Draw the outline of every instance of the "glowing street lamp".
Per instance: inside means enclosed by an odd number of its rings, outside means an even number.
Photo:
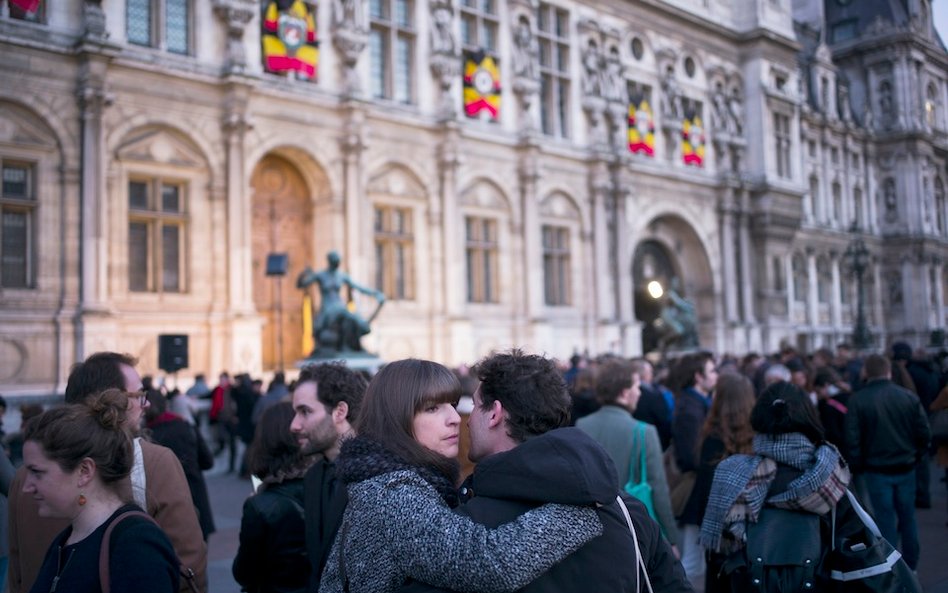
[[[655,299],[661,298],[663,296],[664,292],[663,288],[660,282],[656,280],[652,280],[647,285],[647,290],[651,297]]]

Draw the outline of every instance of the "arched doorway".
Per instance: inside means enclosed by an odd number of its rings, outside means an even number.
[[[312,207],[307,186],[298,170],[287,159],[269,154],[258,163],[252,177],[252,250],[253,296],[257,311],[265,319],[262,331],[262,356],[264,369],[280,370],[281,361],[285,368],[307,354],[303,352],[303,295],[295,286],[296,278],[306,265],[313,251]],[[267,256],[272,253],[287,253],[288,261],[286,276],[279,278],[266,275]],[[282,358],[280,354],[280,332],[277,327],[282,326]]]
[[[633,303],[635,316],[642,324],[642,348],[645,353],[666,350],[679,351],[711,346],[715,340],[714,272],[703,244],[695,231],[688,222],[676,215],[664,215],[653,219],[645,228],[633,254],[631,271],[634,285]],[[681,324],[677,329],[690,330],[690,339],[672,340],[674,333],[669,334],[669,328]]]

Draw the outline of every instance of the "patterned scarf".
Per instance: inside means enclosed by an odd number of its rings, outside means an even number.
[[[699,540],[708,550],[730,552],[744,545],[747,522],[756,522],[764,503],[783,509],[805,511],[821,515],[830,511],[845,493],[851,473],[834,445],[825,443],[817,447],[802,434],[791,433],[779,435],[756,435],[753,444],[754,455],[734,455],[722,461],[716,469]],[[770,486],[776,475],[778,462],[803,471],[801,475],[792,481],[784,492],[767,497]]]
[[[413,471],[434,487],[445,502],[453,508],[459,505],[458,494],[453,480],[435,467],[424,465],[419,466],[410,464],[378,442],[362,435],[344,440],[335,464],[336,475],[346,484],[363,481],[383,474],[401,470]]]

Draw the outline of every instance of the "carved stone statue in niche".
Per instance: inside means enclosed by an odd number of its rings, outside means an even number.
[[[884,121],[891,122],[893,117],[893,101],[891,84],[888,80],[883,80],[878,87],[879,93],[879,99],[878,99],[880,115]]]
[[[852,122],[852,115],[850,101],[850,93],[848,85],[843,83],[838,83],[838,90],[837,99],[840,118],[846,122]]]
[[[735,136],[742,136],[743,132],[744,109],[740,88],[733,88],[728,103],[728,108],[729,116],[727,120],[728,124],[728,129],[731,134]]]
[[[902,280],[900,272],[896,270],[891,270],[887,276],[887,285],[889,305],[892,306],[902,305],[903,301]]]
[[[669,67],[666,71],[661,82],[662,94],[660,106],[662,114],[667,120],[677,120],[681,118],[683,114],[682,109],[682,99],[673,68]]]
[[[602,69],[602,74],[603,96],[610,101],[627,103],[624,83],[623,68],[618,48],[613,46],[610,50],[608,57],[604,61],[604,65]]]
[[[333,22],[336,27],[341,28],[359,31],[363,31],[367,29],[365,19],[364,5],[365,0],[333,0]]]
[[[722,85],[718,84],[715,88],[711,102],[711,127],[714,132],[718,134],[729,134],[728,121],[730,117],[730,113],[727,98]]]
[[[454,55],[456,52],[456,44],[452,28],[453,20],[453,8],[450,2],[445,0],[438,2],[433,2],[431,5],[433,26],[431,30],[431,51],[434,54],[445,55]]]
[[[602,77],[601,68],[602,58],[601,53],[597,44],[594,40],[589,40],[582,56],[583,69],[582,80],[582,87],[584,95],[598,97],[602,97]]]
[[[514,75],[521,78],[532,79],[538,79],[538,70],[539,44],[533,32],[528,16],[521,15],[513,32],[513,43],[512,66]]]
[[[898,220],[898,207],[895,183],[892,178],[888,178],[884,181],[883,188],[883,201],[885,208],[885,220],[890,223]]]

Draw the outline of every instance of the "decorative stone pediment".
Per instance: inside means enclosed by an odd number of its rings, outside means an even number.
[[[56,143],[55,139],[43,125],[28,113],[18,108],[0,103],[0,143],[7,143],[48,147],[54,147]]]
[[[200,152],[188,143],[174,134],[162,129],[152,129],[132,137],[122,144],[117,151],[117,159],[124,161],[133,161],[168,164],[181,167],[204,168],[204,159]]]
[[[540,212],[542,216],[554,218],[569,219],[576,221],[580,221],[580,215],[573,201],[567,195],[560,193],[553,193],[544,199],[540,206]]]
[[[427,195],[426,189],[413,173],[398,165],[390,165],[372,177],[367,185],[367,192],[374,194],[419,199],[425,199]]]
[[[471,186],[463,192],[461,203],[465,206],[488,209],[506,213],[508,210],[508,202],[506,198],[499,188],[492,184],[484,181],[480,181]]]

